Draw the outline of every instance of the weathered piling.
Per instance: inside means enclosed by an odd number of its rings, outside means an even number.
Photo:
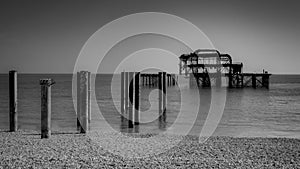
[[[252,87],[255,88],[256,88],[256,75],[254,74],[252,74]]]
[[[163,92],[162,90],[163,86],[162,88],[163,84],[163,74],[164,73],[160,72],[158,74],[158,103],[159,101],[158,105],[159,115],[159,119],[161,122],[161,117],[163,113],[163,100],[162,102],[163,98]]]
[[[176,78],[175,74],[172,74],[172,85],[175,86],[176,84]]]
[[[91,119],[91,72],[88,72],[88,122],[90,125]]]
[[[163,72],[163,84],[162,88],[163,92],[163,119],[165,122],[166,114],[166,110],[167,96],[166,98],[167,94],[167,89],[166,91],[167,87],[167,73],[165,72]]]
[[[18,121],[17,104],[17,71],[13,70],[9,72],[9,113],[10,131],[12,132],[17,131],[18,127]]]
[[[125,72],[121,72],[121,107],[120,105],[121,113],[121,120],[124,121],[125,105],[124,101],[125,97],[124,98],[125,94],[124,92],[125,90]]]
[[[222,85],[222,81],[221,72],[219,69],[216,74],[216,85],[217,87],[221,87]]]
[[[135,125],[139,125],[140,111],[139,112],[140,108],[139,106],[140,96],[140,83],[139,85],[140,79],[140,72],[136,72],[135,75],[134,79],[135,83],[135,102],[134,104],[135,108],[134,119],[134,123]]]
[[[41,90],[41,138],[50,138],[51,136],[51,87],[54,83],[55,82],[51,79],[42,79],[40,80]]]
[[[76,119],[77,129],[79,132],[81,127],[80,122],[80,72],[77,72],[77,104]]]
[[[88,130],[88,113],[89,109],[88,88],[88,72],[86,71],[80,71],[79,76],[79,99],[77,103],[78,105],[79,103],[79,112],[77,112],[77,118],[79,119],[80,127],[80,133],[86,133]]]
[[[133,113],[134,113],[133,109],[133,105],[134,89],[134,72],[129,72],[129,105],[128,112],[129,110],[128,114],[129,118],[128,116],[128,126],[129,128],[133,128]]]
[[[269,75],[267,71],[264,71],[262,75],[262,87],[264,87],[268,89],[269,89]]]
[[[125,97],[124,104],[125,104],[124,106],[127,120],[128,118],[128,111],[129,113],[128,107],[129,103],[128,105],[129,99],[129,92],[128,94],[129,90],[129,72],[125,72],[125,86],[124,91]]]

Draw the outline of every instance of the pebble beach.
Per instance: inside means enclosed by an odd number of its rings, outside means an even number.
[[[116,133],[105,133],[98,135],[98,140],[97,142],[88,135],[80,134],[75,132],[57,133],[53,133],[50,139],[42,139],[39,133],[35,131],[27,131],[23,130],[15,132],[9,132],[1,129],[0,134],[0,168],[97,168],[300,168],[300,140],[289,138],[248,138],[226,137],[211,137],[203,143],[199,143],[198,137],[192,136],[164,136],[166,140],[172,140],[180,137],[181,142],[163,152],[140,158],[127,158],[107,150],[105,147],[101,146],[101,137],[106,138],[109,134],[113,135]],[[131,146],[125,141],[119,140],[119,148]],[[151,137],[151,134],[145,135],[133,134],[132,137]],[[150,148],[152,145],[145,142]]]

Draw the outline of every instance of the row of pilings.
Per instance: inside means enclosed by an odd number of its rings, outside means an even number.
[[[81,133],[86,133],[89,129],[91,118],[91,73],[87,71],[81,71],[77,73],[77,109],[76,114],[77,126],[77,130]],[[52,79],[46,78],[41,80],[40,78],[39,83],[41,87],[41,138],[51,138],[51,88],[56,82]],[[18,130],[18,98],[17,94],[18,84],[17,71],[13,70],[9,72],[9,131],[14,132]]]
[[[158,86],[159,80],[159,74],[143,73],[145,74],[141,74],[141,78],[142,86]],[[166,74],[166,85],[169,86],[175,86],[177,83],[176,75],[174,74]]]
[[[153,86],[157,86],[159,90],[158,91],[158,104],[159,122],[166,122],[166,110],[167,96],[166,98],[167,92],[167,86],[170,85],[175,84],[175,80],[171,81],[171,75],[169,75],[165,72],[160,72],[157,74],[142,74],[139,72],[122,72],[121,75],[121,120],[123,123],[126,119],[128,122],[128,128],[132,128],[135,126],[140,124],[140,99],[141,87],[140,82],[142,81],[142,86],[148,85]],[[173,77],[172,79],[175,79],[175,75]],[[156,80],[154,83],[154,79]]]

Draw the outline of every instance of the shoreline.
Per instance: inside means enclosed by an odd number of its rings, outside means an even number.
[[[9,132],[6,130],[0,130],[0,168],[19,168],[17,167],[26,168],[95,168],[156,168],[208,168],[212,167],[219,168],[261,168],[265,167],[270,168],[296,168],[300,166],[300,139],[290,138],[265,138],[259,137],[253,138],[243,137],[239,138],[224,136],[216,136],[210,137],[205,143],[199,143],[198,137],[192,136],[179,136],[166,135],[165,138],[168,142],[175,139],[181,140],[175,146],[168,148],[161,153],[155,154],[142,158],[126,158],[106,150],[105,145],[111,144],[115,137],[107,138],[116,135],[116,133],[98,133],[97,137],[99,142],[95,143],[90,134],[85,135],[81,134],[66,132],[53,134],[50,139],[40,139],[40,132],[25,130],[21,130],[17,132]],[[122,151],[127,150],[132,144],[122,137],[118,142],[120,147],[115,150]],[[151,148],[159,143],[151,144],[147,140],[141,145],[135,147],[148,147],[151,151]],[[142,138],[152,137],[151,133],[148,135],[143,134]],[[127,134],[130,136],[140,134]]]

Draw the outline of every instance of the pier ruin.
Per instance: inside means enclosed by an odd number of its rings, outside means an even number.
[[[182,75],[183,74],[190,79],[189,83],[191,88],[196,86],[201,87],[208,87],[215,86],[220,87],[225,85],[231,88],[238,88],[251,87],[256,88],[258,87],[269,88],[269,77],[272,75],[265,70],[261,73],[243,73],[243,63],[239,62],[233,62],[232,57],[228,54],[222,54],[218,51],[213,49],[199,49],[192,53],[188,54],[184,54],[179,57],[179,74]]]

